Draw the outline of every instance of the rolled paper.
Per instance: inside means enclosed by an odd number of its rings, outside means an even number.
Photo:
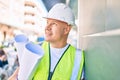
[[[17,51],[19,63],[20,64],[22,56],[25,46],[29,40],[28,39],[25,35],[21,34],[17,35],[16,35],[14,39],[14,43],[15,41],[14,45]]]
[[[32,78],[35,72],[39,62],[40,62],[41,59],[44,54],[44,52],[40,45],[35,44],[31,42],[27,43],[25,46],[24,55],[22,55],[22,58],[19,70],[18,76],[18,80],[32,80]]]

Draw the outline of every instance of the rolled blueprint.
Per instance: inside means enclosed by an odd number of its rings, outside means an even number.
[[[23,52],[24,56],[23,54],[22,57],[20,64],[21,62],[18,75],[18,80],[32,80],[33,75],[37,67],[39,62],[40,62],[40,60],[44,54],[44,52],[40,45],[35,44],[31,42],[30,42],[25,45],[24,54]]]
[[[19,61],[19,65],[20,64],[22,57],[25,46],[28,42],[29,41],[27,37],[25,35],[21,34],[17,35],[16,35],[14,39],[14,43],[15,41],[14,45],[17,51]]]

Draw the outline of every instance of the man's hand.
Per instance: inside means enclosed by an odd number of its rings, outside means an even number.
[[[17,80],[19,68],[19,66],[12,75],[12,76],[9,77],[8,80]]]

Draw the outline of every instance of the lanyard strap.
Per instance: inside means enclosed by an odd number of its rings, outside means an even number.
[[[49,73],[48,80],[52,80],[51,79],[54,73],[57,66],[66,52],[70,46],[70,43],[68,46],[66,50],[65,50],[60,58],[54,68],[53,72],[50,72],[51,66],[51,58],[50,47],[50,43],[49,46]]]

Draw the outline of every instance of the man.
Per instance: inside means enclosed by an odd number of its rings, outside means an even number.
[[[44,50],[44,54],[45,53],[39,64],[32,80],[80,80],[82,75],[83,66],[84,62],[84,57],[82,51],[77,49],[71,45],[67,43],[67,39],[70,31],[72,27],[73,26],[75,25],[74,20],[75,22],[75,18],[71,9],[66,5],[62,3],[58,3],[50,10],[46,18],[47,20],[47,24],[45,28],[45,42],[43,42],[42,46]]]

